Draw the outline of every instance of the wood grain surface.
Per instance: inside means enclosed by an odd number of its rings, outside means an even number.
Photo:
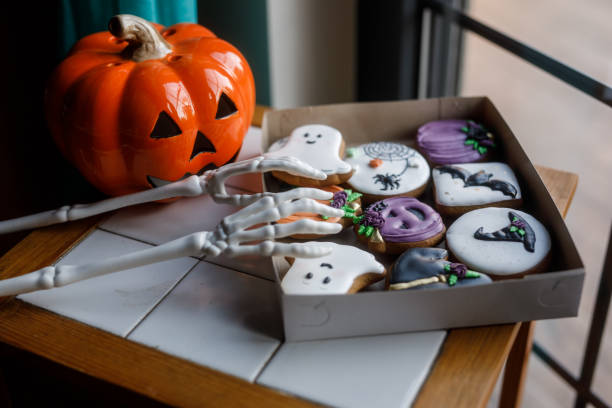
[[[314,406],[311,403],[172,356],[25,303],[13,298],[0,299],[0,341],[44,357],[78,371],[126,388],[161,402],[182,406],[276,406],[289,407]],[[415,404],[419,407],[440,406],[481,406],[485,404],[518,333],[519,324],[451,330],[428,379],[424,385]],[[32,271],[52,263],[89,233],[101,219],[98,217],[41,229],[33,232],[0,259],[0,278],[4,279]],[[573,174],[545,168],[537,168],[563,215],[567,211],[576,187],[577,177]],[[265,108],[258,107],[253,123],[260,124]]]

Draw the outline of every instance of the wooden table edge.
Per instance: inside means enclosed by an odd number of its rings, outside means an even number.
[[[12,298],[0,299],[0,341],[31,352],[61,364],[168,404],[187,406],[217,403],[246,406],[314,406],[311,402],[201,366],[125,339]],[[451,330],[432,369],[413,406],[427,406],[434,401],[440,401],[440,389],[464,395],[460,400],[472,407],[477,400],[480,406],[486,403],[518,332],[520,323],[507,325]],[[86,236],[99,223],[100,217],[35,230],[0,259],[0,278],[6,279],[51,264]],[[492,353],[495,357],[490,362],[496,377],[479,384],[480,392],[463,393],[460,381],[466,377],[453,371],[453,367],[465,368],[470,365],[460,361],[462,356],[466,356],[465,341],[470,338],[472,348],[474,338],[487,339],[481,346],[482,351],[502,349],[502,353]],[[577,175],[543,167],[537,167],[544,181],[551,180],[564,184],[566,194],[552,197],[564,215],[567,211],[577,185]],[[257,106],[253,123],[260,126],[266,108]],[[176,392],[176,383],[185,385],[180,394]],[[565,175],[564,183],[558,175]],[[464,352],[456,353],[457,348]],[[118,371],[116,362],[120,362]]]

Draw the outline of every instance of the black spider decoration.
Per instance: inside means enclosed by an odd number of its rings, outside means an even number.
[[[399,188],[401,179],[398,175],[386,173],[387,174],[378,174],[373,177],[375,181],[374,182],[375,184],[379,183],[383,185],[382,191],[393,190]]]

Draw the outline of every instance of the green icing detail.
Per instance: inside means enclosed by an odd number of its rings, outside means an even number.
[[[522,236],[526,235],[525,234],[525,231],[522,229],[518,229],[518,233]]]
[[[354,148],[348,148],[346,151],[346,156],[349,157],[357,157],[358,151],[358,149]]]
[[[513,220],[511,221],[518,221],[518,218],[517,217],[513,217]]]
[[[468,131],[468,127],[462,127],[461,130],[462,131],[467,133]]]
[[[509,230],[510,232],[514,232],[518,230],[519,229],[515,226],[511,226]]]
[[[324,215],[320,215],[320,217],[324,220],[328,220],[329,218],[329,217]]]
[[[363,215],[359,216],[357,216],[353,217],[353,224],[357,224],[363,219]]]
[[[367,226],[365,232],[366,237],[371,237],[374,231],[374,227],[372,226]]]
[[[457,275],[453,274],[450,274],[447,281],[449,286],[453,286],[457,283],[458,279]]]
[[[464,278],[480,278],[481,276],[481,274],[477,272],[469,270],[467,270],[465,275]]]
[[[483,146],[479,146],[478,149],[478,151],[481,155],[486,153],[487,152],[487,148]]]
[[[475,142],[475,140],[473,139],[466,139],[464,143],[466,145],[473,145]]]
[[[358,233],[359,235],[363,235],[365,233],[366,227],[367,226],[361,225],[360,226],[358,230]]]
[[[444,265],[444,271],[448,273],[450,272],[450,264],[448,263]]]
[[[361,197],[364,195],[358,192],[350,192],[347,198],[347,202],[352,202]],[[344,190],[347,191],[351,191],[349,190]]]

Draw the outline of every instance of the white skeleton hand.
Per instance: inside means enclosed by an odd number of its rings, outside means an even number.
[[[248,173],[260,173],[274,171],[282,171],[294,175],[321,180],[325,180],[327,176],[324,172],[316,169],[296,158],[288,156],[284,157],[268,158],[264,156],[260,156],[255,158],[240,162],[229,164],[217,169],[204,173],[203,177],[206,181],[206,189],[216,202],[242,206],[248,205],[263,197],[274,196],[275,193],[271,193],[267,192],[247,195],[231,195],[227,194],[224,183],[229,178],[238,175]]]
[[[201,176],[193,175],[181,180],[159,187],[132,194],[111,198],[95,203],[82,205],[78,204],[10,220],[0,221],[0,234],[46,226],[89,217],[132,205],[178,197],[191,197],[209,193],[216,202],[243,206],[254,202],[261,197],[272,195],[274,193],[262,193],[250,195],[228,195],[225,188],[224,183],[227,178],[237,175],[254,172],[265,172],[277,170],[300,176],[317,179],[326,179],[326,174],[293,157],[269,158],[260,156],[255,158],[241,162],[229,164],[207,172]]]
[[[123,270],[185,256],[217,256],[222,254],[232,257],[246,255],[303,257],[310,258],[325,256],[331,252],[331,247],[321,243],[279,243],[272,240],[296,234],[331,234],[339,232],[343,227],[339,224],[305,219],[285,224],[261,225],[266,223],[273,222],[297,212],[310,212],[332,217],[341,217],[344,211],[319,203],[311,199],[327,200],[332,198],[332,193],[317,189],[301,188],[264,197],[243,209],[224,218],[212,232],[205,231],[192,234],[158,246],[114,258],[105,259],[91,264],[51,266],[14,278],[0,281],[0,297],[63,286],[75,282]]]

